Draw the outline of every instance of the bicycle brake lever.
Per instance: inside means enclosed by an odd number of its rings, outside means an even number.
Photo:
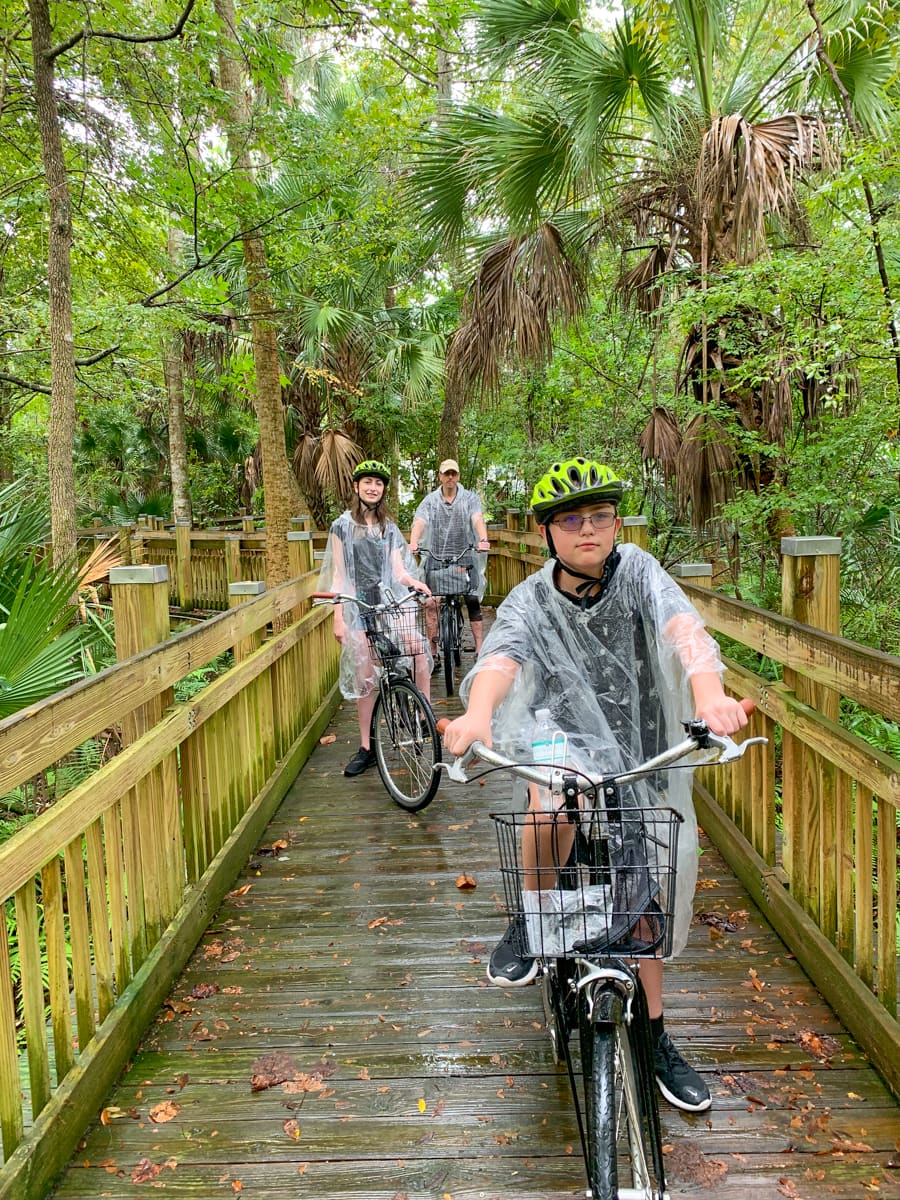
[[[476,756],[474,750],[470,747],[462,756],[454,758],[451,763],[442,762],[434,764],[434,770],[445,770],[449,779],[458,783],[465,783],[469,782],[466,769]]]
[[[768,744],[768,737],[754,737],[745,739],[741,743],[737,743],[730,737],[726,735],[719,735],[709,732],[706,739],[704,748],[718,749],[720,753],[712,762],[719,764],[735,761],[741,758],[750,746],[758,744]]]

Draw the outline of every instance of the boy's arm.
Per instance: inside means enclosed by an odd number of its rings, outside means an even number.
[[[494,712],[508,693],[519,671],[519,664],[509,658],[497,655],[488,659],[486,665],[481,663],[470,688],[466,712],[447,726],[443,735],[444,744],[448,751],[457,756],[463,754],[476,739],[489,747],[492,743],[491,732],[491,720]]]
[[[747,724],[747,716],[738,700],[726,695],[721,682],[722,664],[717,645],[693,613],[683,611],[671,618],[664,628],[664,636],[674,649],[680,660],[690,683],[696,717],[705,721],[713,733],[731,735]]]

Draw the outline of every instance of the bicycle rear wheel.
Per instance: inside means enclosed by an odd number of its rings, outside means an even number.
[[[393,680],[387,689],[379,695],[372,718],[373,741],[379,773],[386,789],[396,803],[408,811],[418,811],[430,803],[439,787],[439,775],[433,767],[441,761],[441,746],[432,710],[424,696],[410,680]]]
[[[588,1159],[587,1166],[592,1200],[617,1200],[621,1197],[663,1197],[665,1185],[662,1162],[662,1151],[653,1079],[647,1077],[648,1064],[652,1067],[649,1051],[649,1027],[644,1030],[640,1021],[629,1026],[621,1022],[589,1022],[584,1001],[580,1020],[581,1048],[584,1086]]]
[[[453,601],[445,597],[441,605],[439,617],[439,631],[446,693],[448,697],[454,695],[454,648],[456,621],[456,616]]]

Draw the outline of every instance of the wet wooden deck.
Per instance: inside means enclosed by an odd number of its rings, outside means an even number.
[[[340,772],[357,743],[354,707],[345,704],[332,728],[336,741],[318,748],[220,912],[56,1192],[57,1200],[144,1195],[154,1186],[175,1197],[306,1197],[324,1200],[549,1200],[584,1195],[584,1178],[564,1069],[552,1065],[536,987],[504,992],[486,983],[483,965],[502,928],[490,809],[505,807],[509,785],[498,778],[467,790],[445,783],[429,810],[411,817],[391,804],[374,771],[350,782]],[[662,1105],[672,1194],[723,1200],[758,1197],[900,1197],[900,1109],[712,849],[702,855],[696,911],[708,921],[724,916],[739,928],[731,933],[697,919],[687,955],[667,968],[667,1024],[678,1043],[708,1079],[714,1099],[711,1112],[687,1116]],[[460,874],[476,878],[475,891],[459,890]]]

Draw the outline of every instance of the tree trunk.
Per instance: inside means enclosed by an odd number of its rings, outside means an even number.
[[[445,398],[441,416],[437,452],[438,463],[449,457],[459,460],[459,433],[466,397],[463,389],[447,385],[445,389]]]
[[[48,455],[53,561],[57,565],[74,559],[76,554],[76,518],[74,472],[74,443],[76,420],[75,391],[75,361],[71,293],[71,261],[72,229],[71,202],[55,91],[53,61],[49,58],[52,34],[48,0],[29,0],[34,64],[34,94],[49,201],[48,264],[50,358],[52,388],[48,435]]]
[[[279,364],[265,244],[256,232],[248,232],[242,238],[247,284],[248,303],[256,378],[255,405],[259,428],[265,505],[267,582],[270,587],[290,579],[287,536],[298,490],[287,460]],[[234,170],[244,179],[248,196],[253,190],[254,174],[246,139],[249,117],[236,33],[236,18],[233,0],[214,0],[215,11],[223,26],[219,44],[219,86],[227,97],[229,119],[227,137]]]
[[[167,336],[163,348],[163,369],[168,405],[168,430],[169,468],[174,520],[189,523],[193,522],[190,498],[185,416],[182,336],[179,331],[173,331]],[[170,227],[168,237],[168,255],[173,264],[177,261],[179,249],[179,235],[175,227]]]

